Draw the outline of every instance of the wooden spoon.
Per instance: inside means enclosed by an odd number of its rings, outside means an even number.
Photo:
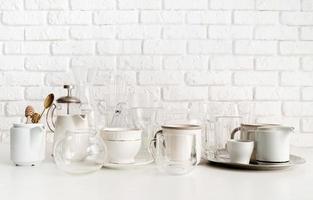
[[[44,103],[44,109],[40,115],[39,114],[39,118],[37,122],[38,123],[43,115],[46,109],[48,109],[53,104],[54,98],[54,94],[52,93],[50,94],[45,98]]]

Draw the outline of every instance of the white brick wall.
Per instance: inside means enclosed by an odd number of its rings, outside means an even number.
[[[66,83],[74,83],[68,69],[73,66],[94,66],[101,69],[96,78],[97,90],[96,99],[105,98],[106,89],[105,84],[111,71],[117,71],[124,75],[129,83],[151,90],[164,104],[173,107],[185,107],[188,101],[206,101],[211,115],[227,113],[229,104],[237,104],[242,108],[254,102],[257,121],[262,122],[276,121],[296,126],[298,132],[313,133],[313,0],[126,0],[0,0],[1,19],[0,24],[0,131],[7,131],[11,123],[21,119],[23,108],[27,102],[39,107],[42,99],[48,92],[52,91],[59,95],[63,92],[61,88],[56,88]]]

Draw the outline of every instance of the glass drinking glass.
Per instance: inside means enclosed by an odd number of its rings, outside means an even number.
[[[214,158],[216,152],[215,137],[215,124],[214,120],[207,119],[204,125],[204,134],[203,143],[204,157],[207,158]]]
[[[107,150],[103,142],[100,137],[96,134],[96,131],[89,129],[85,130],[79,130],[67,131],[65,137],[57,142],[54,149],[54,157],[57,167],[66,172],[71,173],[77,174],[84,173],[89,173],[97,170],[101,168],[106,158],[107,154]]]
[[[198,154],[197,156],[196,134],[179,133],[159,134],[157,133],[155,137],[150,143],[150,150],[154,158],[158,168],[162,172],[164,172],[173,175],[181,175],[190,173],[194,168],[197,164],[197,160]]]
[[[83,115],[87,116],[89,128],[95,128],[95,107],[96,105],[93,94],[93,85],[98,69],[93,67],[81,66],[72,66],[71,69],[73,75],[77,86],[76,94],[79,99],[81,100],[81,104],[80,108]]]
[[[138,154],[139,157],[142,157],[151,160],[153,159],[149,151],[149,144],[153,137],[153,135],[156,131],[156,130],[159,125],[157,121],[157,117],[158,113],[161,108],[143,107],[137,107],[135,108],[131,108],[130,111],[131,118],[136,129],[137,128],[143,130],[142,135],[142,143],[141,148]]]
[[[238,127],[240,127],[240,125],[242,121],[242,117],[238,116],[222,116],[220,117],[216,117],[215,122],[214,128],[215,132],[214,136],[215,146],[215,151],[214,156],[216,156],[222,158],[229,158],[228,153],[226,147],[227,142],[230,138],[232,131]]]

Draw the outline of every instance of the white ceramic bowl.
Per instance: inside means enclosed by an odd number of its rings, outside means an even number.
[[[128,128],[104,128],[100,130],[100,134],[103,139],[103,140],[118,141],[124,141],[137,140],[141,140],[142,129]]]
[[[104,140],[108,150],[108,161],[111,163],[123,164],[130,163],[134,163],[135,161],[135,157],[138,153],[140,149],[141,145],[141,140],[120,141],[116,141]]]
[[[141,145],[141,137],[142,131],[141,129],[127,128],[105,128],[100,131],[100,134],[108,149],[108,162],[120,164],[133,163],[135,162],[135,157],[138,153],[140,149]]]

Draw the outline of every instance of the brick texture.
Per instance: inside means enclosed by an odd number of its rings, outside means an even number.
[[[256,122],[277,122],[296,127],[296,131],[309,136],[313,131],[313,0],[87,0],[0,0],[0,121],[0,134],[10,128],[11,123],[21,120],[23,115],[23,107],[27,104],[40,105],[43,98],[50,92],[54,92],[57,96],[64,95],[63,84],[75,82],[69,69],[78,66],[99,68],[94,83],[96,103],[107,100],[110,89],[109,84],[113,74],[119,74],[131,86],[141,91],[150,91],[166,108],[186,108],[189,101],[206,102],[210,116],[230,114],[230,105],[238,105],[240,114],[253,103]]]

